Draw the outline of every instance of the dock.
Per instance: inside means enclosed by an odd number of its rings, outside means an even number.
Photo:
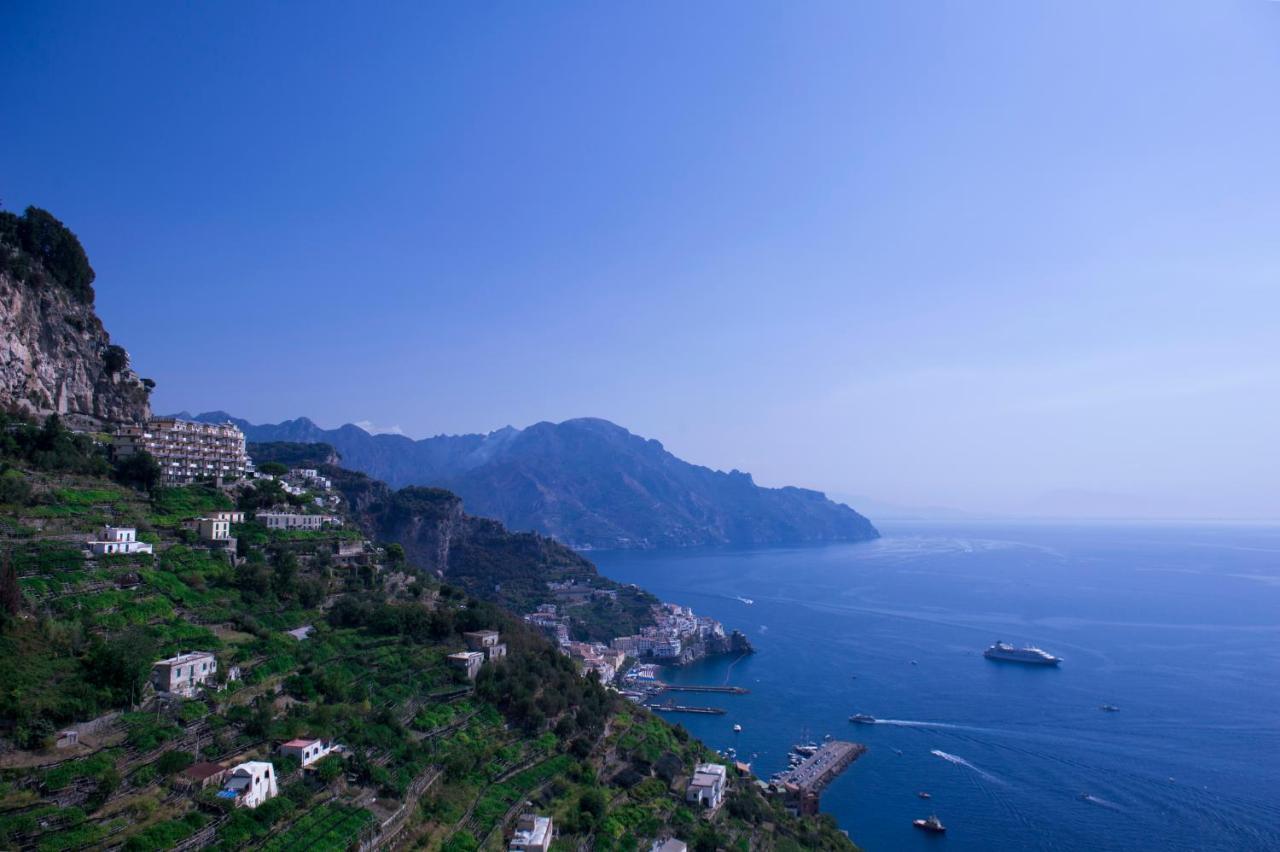
[[[676,704],[672,702],[666,703],[651,703],[647,705],[648,709],[658,712],[668,712],[687,713],[711,715],[723,715],[727,712],[723,708],[683,705]]]
[[[660,691],[671,692],[710,693],[733,694],[747,694],[750,690],[737,686],[688,685],[659,683]]]
[[[817,813],[819,795],[824,788],[868,749],[863,744],[837,740],[824,743],[817,752],[781,776],[773,784],[798,799],[796,806],[800,813]]]

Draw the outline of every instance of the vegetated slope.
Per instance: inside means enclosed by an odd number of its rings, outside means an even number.
[[[635,850],[662,836],[682,836],[693,848],[852,849],[829,819],[795,819],[732,768],[727,803],[713,821],[699,819],[682,798],[693,764],[712,755],[689,735],[577,674],[571,661],[512,614],[439,580],[393,548],[367,543],[351,525],[310,532],[270,531],[252,520],[253,510],[279,498],[278,484],[261,482],[223,490],[204,484],[144,493],[114,482],[100,447],[51,423],[43,427],[6,420],[0,424],[0,525],[4,546],[0,593],[0,848],[168,848],[187,839],[220,851],[245,848],[343,850],[359,842],[454,850],[502,847],[517,815],[527,809],[553,816],[567,848]],[[253,759],[273,761],[281,793],[255,810],[239,809],[184,781],[184,769],[197,760],[232,765]],[[199,698],[162,700],[146,683],[153,660],[194,648],[216,653],[219,672]],[[485,664],[474,684],[448,663],[445,656],[463,647],[463,630],[500,629],[510,655]],[[79,544],[101,524],[134,525],[156,554],[86,558]],[[191,519],[239,503],[251,519],[232,528],[238,542],[235,562],[189,529]],[[335,738],[348,748],[306,772],[274,751],[278,743],[299,736]],[[393,500],[385,513],[442,521],[454,516],[454,502],[444,495],[411,495],[411,507]],[[69,725],[81,725],[80,743],[55,750],[53,740]],[[466,546],[485,553],[501,531],[491,528]],[[305,625],[314,630],[302,641],[284,631]],[[510,557],[502,551],[486,555],[495,564]]]
[[[666,451],[658,441],[644,439],[608,421],[590,418],[537,424],[520,431],[509,427],[486,435],[441,436],[415,441],[399,435],[372,435],[352,425],[325,431],[304,417],[276,425],[258,426],[235,419],[251,440],[326,442],[339,452],[345,465],[397,486],[414,484],[444,487],[460,495],[470,513],[496,519],[512,529],[537,531],[574,547],[595,548],[789,544],[866,540],[879,536],[873,525],[857,512],[812,490],[791,487],[763,488],[739,470],[726,473],[687,463]],[[224,412],[209,412],[196,419],[221,422],[231,417]]]
[[[53,216],[37,208],[28,208],[22,216],[0,211],[0,409],[37,414],[58,413],[86,426],[97,425],[91,421],[140,421],[149,417],[149,380],[143,381],[129,368],[128,352],[113,343],[94,310],[94,273],[76,236]]]

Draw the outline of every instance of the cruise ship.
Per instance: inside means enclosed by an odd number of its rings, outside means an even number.
[[[996,641],[993,645],[984,651],[984,656],[988,659],[1037,665],[1056,666],[1061,662],[1061,658],[1055,656],[1037,647],[1029,646],[1019,648],[1001,641]]]

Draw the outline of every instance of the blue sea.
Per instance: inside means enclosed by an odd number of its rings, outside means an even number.
[[[864,742],[870,750],[823,793],[822,806],[865,850],[1280,850],[1280,527],[1239,525],[904,523],[881,524],[883,539],[862,544],[776,549],[593,553],[602,572],[713,616],[749,635],[758,653],[738,660],[721,658],[666,673],[671,681],[741,685],[750,694],[695,697],[728,709],[726,716],[670,715],[714,748],[734,747],[762,778],[784,767],[791,744],[828,735]],[[1065,659],[1060,669],[988,662],[980,652],[995,639],[1036,644]],[[949,827],[945,838],[920,833],[910,822],[934,812]],[[846,719],[854,712],[874,715],[875,725],[851,725]]]

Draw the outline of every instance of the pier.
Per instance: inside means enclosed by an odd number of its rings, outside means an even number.
[[[818,812],[820,792],[835,778],[867,750],[864,744],[843,741],[829,741],[821,746],[816,753],[779,777],[773,784],[795,800],[794,806],[799,814],[812,814]]]
[[[726,712],[723,708],[683,705],[676,704],[672,701],[667,703],[653,703],[646,705],[650,710],[658,712],[668,712],[689,713],[711,715],[724,715]]]
[[[737,686],[684,685],[660,683],[658,685],[661,691],[670,692],[709,693],[734,694],[747,694],[750,690]]]

